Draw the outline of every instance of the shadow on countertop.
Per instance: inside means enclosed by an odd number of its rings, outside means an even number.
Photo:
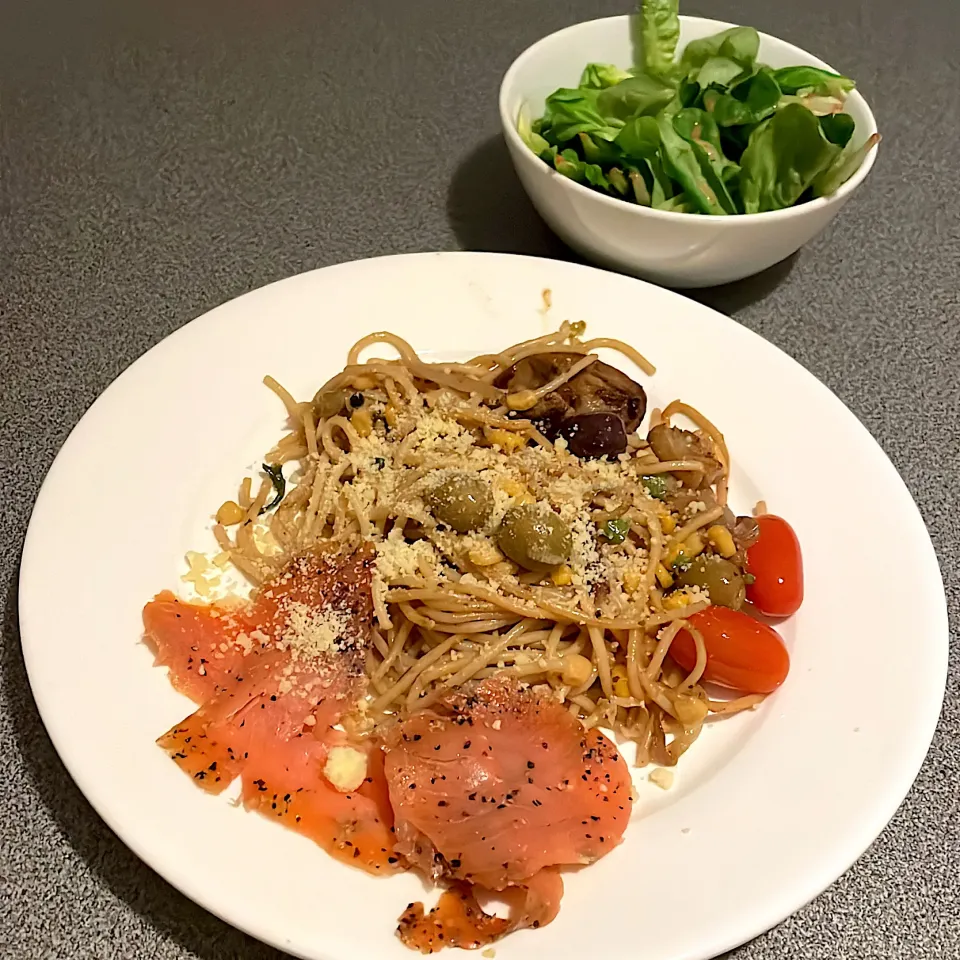
[[[516,175],[504,141],[499,134],[484,141],[461,161],[453,175],[447,195],[447,215],[450,226],[464,250],[513,253],[586,263],[582,257],[563,243],[547,226],[535,210]],[[725,314],[732,315],[770,295],[788,277],[799,254],[795,254],[755,276],[721,286],[675,291]]]
[[[498,134],[484,141],[461,161],[454,172],[447,194],[447,215],[449,223],[461,246],[464,250],[523,254],[584,263],[583,259],[560,240],[547,226],[533,207],[517,177],[502,137]]]
[[[15,737],[27,771],[41,799],[74,849],[114,895],[142,916],[150,926],[177,943],[187,954],[207,960],[242,957],[246,960],[288,960],[288,956],[231,927],[177,891],[130,851],[99,817],[66,771],[43,725],[31,693],[20,646],[17,593],[18,569],[6,586],[6,612],[3,624],[2,672]]]

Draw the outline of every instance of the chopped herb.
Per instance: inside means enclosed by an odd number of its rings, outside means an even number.
[[[648,495],[654,498],[663,500],[666,496],[668,492],[668,481],[664,474],[642,476],[641,482]]]
[[[612,519],[605,522],[601,528],[601,535],[614,544],[618,544],[623,543],[630,529],[630,521],[625,519]]]
[[[272,481],[275,491],[275,496],[272,501],[260,509],[259,515],[273,509],[279,505],[285,494],[286,482],[282,472],[282,465],[278,464],[272,465],[263,463],[262,468]]]

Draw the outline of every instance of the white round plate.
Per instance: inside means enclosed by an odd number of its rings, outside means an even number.
[[[390,328],[425,352],[447,359],[487,352],[554,328],[564,319],[587,320],[591,334],[630,340],[659,367],[647,384],[652,407],[679,396],[698,406],[725,431],[735,466],[734,505],[742,511],[760,497],[793,523],[805,551],[805,605],[783,631],[792,653],[792,671],[784,687],[755,712],[712,725],[679,765],[674,789],[660,792],[638,771],[639,802],[623,844],[599,863],[568,875],[561,915],[546,929],[516,933],[496,946],[499,960],[519,960],[535,951],[559,960],[592,957],[679,960],[711,957],[770,928],[824,889],[859,856],[892,816],[918,771],[934,730],[944,689],[948,632],[939,567],[920,515],[895,470],[870,435],[832,393],[790,358],[740,325],[688,299],[633,279],[569,263],[493,254],[437,253],[360,261],[309,273],[252,292],[195,320],[149,351],[107,389],[70,435],[41,489],[27,536],[19,585],[22,641],[31,683],[44,722],[69,771],[104,820],[151,867],[207,909],[264,941],[307,959],[410,958],[393,933],[401,908],[425,892],[413,875],[381,881],[339,864],[302,837],[196,789],[153,741],[190,710],[140,642],[142,604],[159,590],[180,585],[185,550],[210,548],[210,514],[279,435],[284,411],[260,381],[269,372],[302,398],[342,366],[349,344],[368,331]],[[882,707],[896,689],[896,710]]]

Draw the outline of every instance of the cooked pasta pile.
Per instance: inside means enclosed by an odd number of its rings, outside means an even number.
[[[635,431],[647,403],[641,387],[597,358],[596,348],[615,350],[649,376],[655,369],[634,348],[613,339],[583,340],[584,325],[564,323],[557,332],[461,363],[426,363],[405,340],[387,332],[368,335],[350,349],[345,369],[322,386],[312,401],[299,402],[271,377],[264,380],[285,404],[293,427],[265,457],[271,473],[254,493],[250,478],[218,512],[217,539],[234,564],[256,584],[278,573],[293,556],[328,542],[350,551],[368,542],[376,551],[373,643],[366,652],[370,694],[353,720],[354,730],[367,732],[428,706],[466,682],[503,672],[545,686],[589,727],[606,726],[637,745],[637,762],[673,765],[698,735],[709,713],[732,713],[761,701],[759,694],[730,701],[713,700],[699,683],[707,660],[702,636],[686,618],[710,605],[712,590],[728,587],[735,574],[708,584],[699,573],[716,561],[742,574],[752,531],[747,518],[735,518],[725,503],[731,460],[721,432],[698,411],[678,401],[650,414],[645,437]],[[694,639],[698,659],[692,670],[682,670],[670,657],[670,645],[682,629]],[[361,355],[376,343],[391,346],[396,358],[361,361]],[[267,543],[254,532],[275,489]],[[279,471],[295,462],[287,493]],[[692,420],[693,432],[672,427],[674,418]]]

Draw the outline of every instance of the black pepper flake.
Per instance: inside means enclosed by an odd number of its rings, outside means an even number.
[[[217,761],[213,761],[208,768],[208,770],[212,771],[216,771],[217,767]]]
[[[542,805],[542,803],[539,799],[535,799],[531,802],[533,806],[538,807]]]
[[[451,866],[455,869],[461,867],[461,860],[455,858],[450,861]]]
[[[469,800],[474,801],[475,801],[477,797],[477,793],[475,792],[471,793],[468,797]]]
[[[270,699],[272,702],[276,702],[277,700],[277,696],[275,695],[271,695]]]
[[[463,749],[468,750],[471,746],[471,742],[472,741],[468,740],[464,742]]]
[[[506,809],[506,804],[502,803],[498,805],[497,805],[496,809],[500,810],[505,809]]]
[[[408,785],[408,789],[412,790],[416,789],[416,785],[415,783],[411,783]]]
[[[421,740],[422,736],[419,734],[414,734],[412,738],[414,742]]]
[[[600,818],[600,817],[595,815],[591,815],[590,819],[595,822],[599,822]]]
[[[440,807],[445,807],[448,805],[447,801],[443,800],[439,800],[437,804]]]
[[[535,768],[535,763],[532,761],[527,761],[527,765],[526,763],[527,769],[531,770]]]
[[[441,748],[440,744],[438,744],[433,747],[434,751],[439,751]]]
[[[398,858],[394,856],[387,857],[389,865],[390,864],[394,864],[398,862]]]
[[[354,848],[353,858],[356,858],[360,856],[360,852],[359,848]]]

